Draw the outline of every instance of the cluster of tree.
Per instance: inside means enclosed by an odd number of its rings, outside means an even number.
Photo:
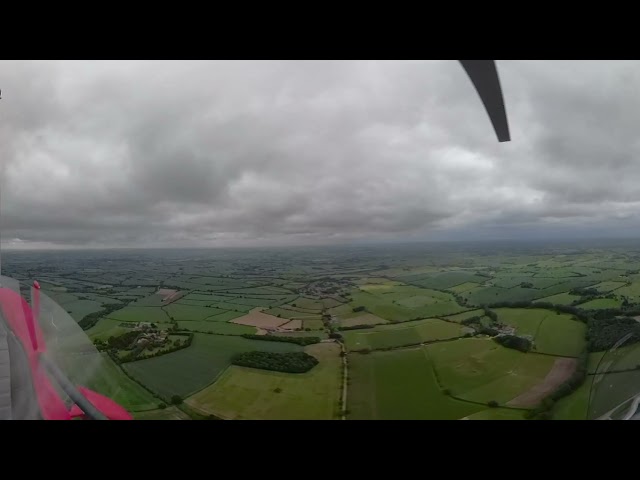
[[[486,306],[483,306],[484,316],[490,318],[493,323],[497,323],[498,322],[498,318],[497,313]]]
[[[549,302],[523,301],[504,301],[492,303],[488,307],[491,308],[539,308],[552,310],[558,313],[573,314],[577,319],[586,323],[589,317],[589,315],[583,310],[575,306],[569,305],[563,305],[553,304]],[[600,312],[611,312],[610,309],[596,311],[596,314],[600,315]],[[492,316],[487,313],[487,307],[484,306],[486,316]],[[495,312],[490,313],[497,319]]]
[[[127,305],[131,300],[126,300],[121,304],[117,303],[109,304],[102,304],[102,310],[85,315],[78,323],[83,330],[87,330],[96,324],[100,318],[104,317],[112,312],[120,309]]]
[[[591,318],[587,323],[587,350],[593,352],[606,350],[612,347],[619,340],[627,334],[632,334],[627,343],[630,344],[640,341],[640,324],[635,319],[628,317],[610,317],[608,318],[599,319]]]
[[[598,290],[592,287],[577,287],[579,288],[570,289],[569,294],[573,295],[586,296],[597,296],[601,293]]]
[[[138,360],[148,359],[174,352],[186,348],[190,346],[193,340],[193,333],[180,333],[176,334],[188,337],[184,341],[180,342],[177,340],[168,348],[164,348],[153,353],[145,355],[141,355],[144,351],[144,347],[135,347],[131,352],[119,358],[116,351],[113,352],[112,358],[117,359],[117,363],[120,364],[132,362]],[[129,333],[140,333],[138,332],[126,332]]]
[[[109,347],[122,350],[130,348],[132,344],[136,341],[140,334],[140,331],[130,331],[124,333],[121,335],[116,337],[114,336],[110,336],[107,341]]]
[[[461,324],[466,326],[479,325],[481,320],[481,316],[475,316],[468,318],[461,321]]]
[[[532,345],[531,341],[525,338],[514,335],[499,335],[492,338],[495,342],[505,347],[521,351],[526,353],[531,350]]]
[[[467,299],[456,293],[453,293],[453,295],[457,303],[462,306],[467,306]],[[446,293],[450,293],[452,292],[448,292]]]
[[[132,362],[138,359],[139,354],[141,353],[143,349],[138,347],[137,347],[125,355],[119,357],[119,364],[127,363]]]
[[[352,309],[353,312],[359,312],[364,311],[366,310],[365,306],[357,306]]]
[[[575,300],[570,304],[573,306],[577,306],[581,304],[597,298],[615,299],[619,297],[613,292],[610,292],[605,295],[602,294],[597,290],[593,288],[577,288],[572,290],[568,293],[576,295],[581,295],[579,299]],[[625,297],[622,297],[622,308],[625,309],[632,308],[633,304]],[[627,285],[630,285],[630,282],[627,282]]]
[[[522,282],[520,285],[521,288],[534,288],[533,284],[528,282]]]
[[[364,324],[359,324],[359,325],[340,327],[339,326],[339,330],[344,331],[352,330],[367,329],[374,328],[374,325]]]
[[[635,305],[630,308],[608,309],[601,309],[591,312],[591,317],[595,319],[601,319],[613,317],[617,316],[621,316],[634,317],[640,315],[640,311]]]
[[[305,373],[319,363],[316,358],[304,352],[294,352],[280,353],[257,351],[252,351],[238,354],[233,357],[231,363],[235,365],[254,368],[291,373]]]
[[[256,340],[268,341],[281,342],[292,343],[303,346],[319,343],[322,340],[318,337],[313,336],[305,337],[296,337],[282,336],[268,335],[242,334],[242,337],[249,339]]]
[[[500,334],[500,331],[493,327],[485,326],[480,326],[480,327],[476,329],[477,333],[477,334],[486,335],[493,337]]]
[[[557,388],[557,389],[543,400],[539,406],[532,410],[526,411],[525,418],[539,420],[548,420],[552,418],[552,411],[554,406],[557,401],[569,395],[579,388],[584,382],[587,377],[588,354],[583,353],[577,359],[578,363],[576,369],[571,377]]]

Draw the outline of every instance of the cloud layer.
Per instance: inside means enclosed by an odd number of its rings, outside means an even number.
[[[2,162],[2,237],[14,245],[141,246],[206,246],[314,243],[395,238],[459,238],[542,235],[546,232],[640,232],[637,208],[640,204],[640,64],[636,62],[498,61],[513,141],[499,144],[477,95],[459,64],[454,61],[361,61],[28,62],[0,61],[0,154]]]

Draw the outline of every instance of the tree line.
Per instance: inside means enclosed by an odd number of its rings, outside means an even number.
[[[374,325],[366,324],[358,324],[360,325],[349,326],[339,327],[338,330],[343,331],[353,330],[366,329],[374,328]]]
[[[304,352],[295,352],[279,353],[259,351],[253,351],[237,354],[232,357],[231,363],[234,365],[290,373],[305,373],[319,363],[315,357]]]
[[[299,337],[279,336],[267,334],[267,335],[246,334],[242,334],[241,336],[248,339],[266,341],[280,342],[291,343],[303,346],[320,343],[321,339],[319,337],[311,336]]]
[[[119,336],[110,336],[107,341],[107,345],[112,348],[123,350],[129,348],[130,345],[139,337],[141,332],[137,331],[131,331],[123,333]]]
[[[131,351],[122,357],[118,356],[117,347],[108,348],[108,354],[116,363],[120,365],[125,363],[129,363],[134,361],[147,359],[171,353],[191,346],[194,335],[193,333],[177,333],[174,335],[186,336],[187,338],[182,342],[173,342],[172,346],[168,348],[164,348],[154,353],[145,355],[140,355],[144,351],[144,347],[137,346]],[[135,334],[139,336],[140,332],[127,332],[121,336],[130,336],[130,334]],[[115,344],[120,344],[117,340],[121,337],[110,337],[108,340],[115,339]],[[122,343],[125,344],[124,340]]]
[[[495,315],[489,308],[540,308],[573,315],[575,319],[581,321],[587,325],[586,339],[587,343],[587,350],[591,352],[607,350],[613,346],[619,339],[632,332],[628,344],[640,342],[640,323],[630,317],[640,315],[640,310],[624,308],[608,309],[602,309],[587,311],[574,305],[560,305],[547,302],[523,301],[515,302],[502,302],[492,303],[489,307],[485,307],[485,312],[489,311]]]
[[[569,395],[575,391],[583,384],[587,377],[588,368],[587,370],[588,356],[584,351],[577,359],[578,363],[576,369],[570,378],[562,384],[552,393],[543,399],[540,405],[534,409],[530,410],[525,413],[525,418],[537,420],[548,420],[552,419],[552,412],[555,405],[560,399]]]
[[[102,310],[85,315],[78,323],[78,324],[83,330],[87,330],[95,325],[98,321],[102,317],[106,316],[114,311],[118,310],[127,306],[131,299],[125,300],[121,302],[123,303],[102,304]]]
[[[497,343],[507,348],[518,350],[525,353],[531,350],[532,343],[529,339],[514,335],[497,335],[492,339]]]

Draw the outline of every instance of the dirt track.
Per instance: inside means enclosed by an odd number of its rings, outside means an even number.
[[[513,407],[534,407],[539,404],[541,400],[551,393],[569,378],[575,371],[577,364],[577,360],[572,358],[559,358],[554,363],[552,368],[541,383],[538,384],[526,392],[511,400],[505,405]]]

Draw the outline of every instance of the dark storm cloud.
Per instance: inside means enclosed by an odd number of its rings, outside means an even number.
[[[219,62],[108,62],[0,62],[0,154],[2,158],[2,236],[15,244],[122,245],[222,245],[296,243],[436,235],[472,237],[474,232],[551,232],[555,229],[640,228],[640,140],[636,131],[640,121],[640,65],[636,62],[498,62],[513,140],[499,145],[474,89],[459,64],[453,61]]]

